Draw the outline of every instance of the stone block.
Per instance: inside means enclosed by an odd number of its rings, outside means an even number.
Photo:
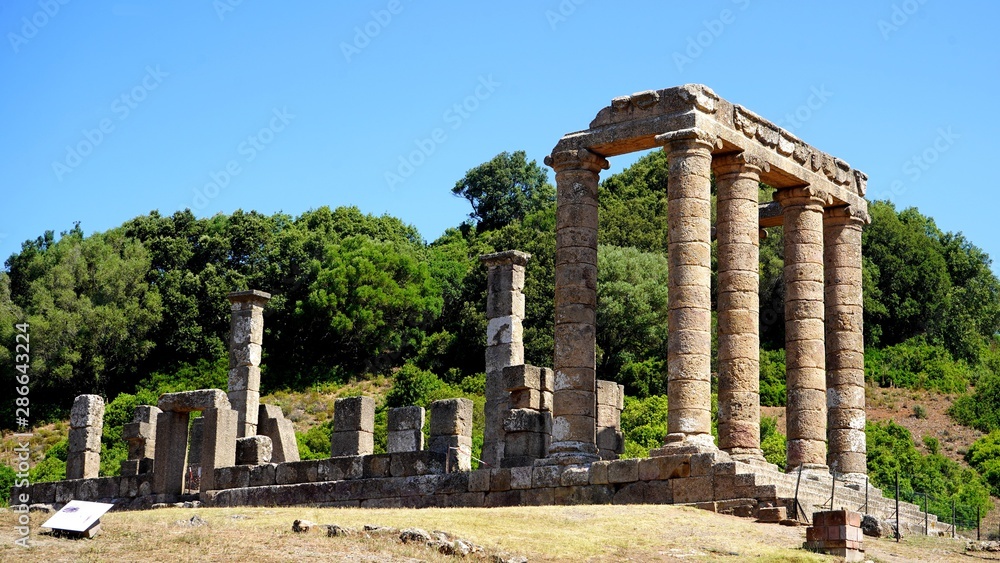
[[[681,479],[676,479],[672,481],[673,498],[675,503],[684,503],[707,502],[712,501],[714,495],[713,478],[710,476],[700,476]]]
[[[134,409],[132,422],[142,422],[150,424],[153,426],[149,436],[143,436],[146,437],[155,437],[155,429],[156,417],[162,412],[158,407],[150,405],[139,405]]]
[[[513,490],[517,490],[530,489],[532,486],[532,477],[533,467],[529,466],[530,467],[518,467],[510,468],[510,488]]]
[[[182,493],[186,466],[189,411],[176,412],[168,410],[157,415],[156,438],[156,447],[153,476],[153,491],[157,494],[178,494]]]
[[[515,459],[522,458],[539,459],[545,457],[548,439],[548,435],[539,433],[529,432],[518,432],[514,433],[508,433],[505,437],[505,443],[504,458],[501,463],[505,467],[515,467],[521,463],[515,463]]]
[[[541,368],[526,364],[513,365],[503,368],[502,375],[503,386],[507,391],[528,390],[541,390]]]
[[[80,452],[70,452],[67,454],[66,475],[68,480],[77,479],[88,479],[98,477],[100,468],[100,454],[96,452],[86,451]]]
[[[236,465],[237,447],[237,428],[240,414],[235,411],[226,407],[225,409],[210,409],[203,412],[202,440],[200,452],[200,463],[202,470],[200,485],[200,491],[206,491],[214,489],[214,477],[216,468]]]
[[[624,449],[624,437],[622,432],[618,429],[614,427],[599,427],[597,433],[597,447],[602,450],[607,450],[614,453],[621,453]]]
[[[510,392],[509,400],[510,408],[517,409],[528,409],[539,410],[541,407],[541,400],[542,392],[535,389],[518,389]]]
[[[473,404],[471,400],[462,398],[435,401],[431,404],[430,411],[430,436],[452,435],[471,436],[472,426]]]
[[[776,506],[774,507],[761,507],[758,512],[758,522],[767,523],[778,523],[787,519],[787,508],[783,506]]]
[[[388,412],[388,421],[387,428],[389,432],[411,430],[422,430],[425,420],[425,408],[417,406],[404,406],[406,407],[390,408]]]
[[[494,468],[490,470],[490,491],[509,491],[511,488],[511,469],[507,468]]]
[[[154,458],[151,457],[147,458],[143,458],[139,459],[138,475],[142,475],[152,473],[154,468]]]
[[[625,483],[639,480],[639,459],[623,459],[612,461],[608,466],[608,479],[609,483]]]
[[[617,383],[611,381],[601,380],[597,380],[597,404],[611,407],[616,409],[619,402],[618,397],[619,388]]]
[[[239,413],[238,434],[239,437],[253,436],[257,434],[257,429],[259,410],[259,392],[255,390],[242,390],[240,391],[229,391],[228,397],[233,409]]]
[[[389,430],[387,438],[387,450],[389,453],[413,451],[419,451],[423,449],[424,443],[424,436],[422,430],[417,429],[411,430]]]
[[[271,486],[276,485],[276,464],[271,463],[267,464],[252,466],[242,466],[249,467],[249,486],[253,487],[266,486]]]
[[[642,504],[646,503],[646,498],[648,487],[648,483],[644,481],[639,481],[626,484],[617,490],[613,498],[613,504]]]
[[[540,412],[536,410],[525,408],[513,408],[507,412],[503,422],[503,427],[504,431],[509,433],[520,432],[545,433],[551,433],[551,417],[546,413]]]
[[[365,456],[348,456],[346,457],[334,457],[320,461],[317,468],[318,473],[316,479],[332,481],[360,479],[364,476],[364,462]]]
[[[218,389],[203,389],[199,390],[162,394],[158,399],[158,408],[162,411],[167,411],[179,413],[187,413],[195,411],[202,411],[213,409],[232,408],[225,392]]]
[[[137,440],[144,440],[155,439],[155,422],[134,421],[123,424],[123,430],[122,435],[124,439],[128,441]]]
[[[554,496],[555,488],[542,488],[540,489],[530,489],[521,491],[521,497],[524,505],[533,506],[546,506],[553,505],[555,501]]]
[[[86,427],[82,428],[71,428],[69,434],[68,451],[73,452],[91,451],[99,453],[101,450],[101,429],[94,427]]]
[[[429,450],[447,455],[446,471],[467,471],[471,469],[471,452],[472,442],[471,437],[460,435],[440,435],[432,437],[428,446]]]
[[[138,475],[139,461],[138,459],[129,459],[127,460],[123,460],[120,465],[120,475],[125,476],[133,476]]]
[[[259,411],[257,433],[270,438],[272,442],[272,461],[276,463],[282,463],[290,461],[300,461],[298,447],[295,435],[294,424],[282,416],[270,416],[271,412],[264,407],[270,407],[281,415],[280,408],[270,405],[261,405]],[[269,416],[264,416],[265,412]]]
[[[375,401],[370,397],[359,396],[339,399],[335,400],[334,421],[334,432],[343,432],[354,431],[372,433],[374,429],[374,421]]]
[[[646,497],[645,502],[651,504],[671,504],[674,502],[673,497],[673,480],[666,480],[664,481],[651,481],[647,482]]]
[[[266,436],[257,435],[240,438],[236,440],[236,465],[259,465],[266,464],[271,462],[273,447],[271,439]]]
[[[331,457],[351,456],[368,455],[373,453],[374,449],[373,433],[364,431],[334,431],[331,435]]]
[[[376,454],[363,456],[362,460],[363,472],[363,478],[384,478],[390,476],[390,468],[391,454]]]
[[[590,474],[589,467],[585,466],[566,466],[563,470],[560,476],[560,485],[564,487],[570,487],[585,486],[590,484]]]
[[[261,374],[259,366],[259,356],[257,356],[258,363],[253,365],[245,364],[239,364],[229,369],[228,373],[227,388],[227,392],[244,391],[250,390],[259,392]]]
[[[557,487],[561,485],[561,475],[564,467],[560,465],[545,465],[543,466],[534,466],[532,469],[532,488]]]
[[[104,401],[99,395],[81,395],[76,397],[71,409],[70,422],[71,428],[97,427],[103,427],[103,419],[105,406]]]
[[[244,488],[250,486],[250,466],[231,466],[218,468],[214,470],[214,484],[213,489],[218,490],[238,488]]]
[[[595,485],[604,485],[609,484],[608,468],[611,463],[608,461],[595,461],[590,466],[590,484]]]
[[[674,456],[657,456],[639,460],[639,479],[648,481],[653,480],[663,480],[677,478],[681,478],[690,476],[690,465],[689,460],[690,456],[682,455]]]
[[[431,475],[444,474],[447,461],[446,454],[432,451],[415,451],[411,452],[399,452],[390,454],[390,476],[395,477],[408,477],[422,475]]]
[[[491,469],[479,469],[468,474],[468,492],[486,492],[490,490],[491,480]]]

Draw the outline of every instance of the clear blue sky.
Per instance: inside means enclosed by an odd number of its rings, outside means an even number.
[[[296,214],[323,205],[354,205],[367,212],[393,214],[416,226],[428,241],[462,221],[470,209],[449,190],[466,171],[502,151],[524,150],[540,163],[562,134],[583,128],[614,96],[694,82],[707,84],[721,96],[788,127],[801,138],[869,173],[869,194],[933,215],[942,229],[961,232],[996,259],[1000,254],[995,168],[1000,115],[995,106],[1000,69],[1000,3],[903,0],[797,3],[730,0],[707,2],[599,2],[595,0],[475,3],[387,2],[137,1],[11,0],[0,6],[3,133],[0,137],[0,259],[48,229],[64,232],[77,220],[89,235],[155,209],[166,215],[189,206],[200,217],[239,209]],[[612,159],[612,173],[635,161],[635,155]],[[421,145],[428,154],[413,156],[411,170],[399,164]],[[387,181],[387,173],[398,173],[403,181]]]

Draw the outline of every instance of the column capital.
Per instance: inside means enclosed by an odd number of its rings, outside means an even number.
[[[863,226],[871,223],[871,219],[868,212],[852,205],[846,205],[846,206],[830,208],[825,209],[824,218],[825,225],[835,225],[839,224]]]
[[[697,147],[704,148],[710,150],[722,147],[721,139],[716,135],[702,129],[696,128],[688,128],[657,135],[654,140],[657,144],[663,146],[667,151],[680,150]]]
[[[746,152],[737,152],[713,157],[713,166],[718,176],[744,174],[756,176],[759,179],[760,172],[770,172],[770,165],[766,160]]]
[[[228,293],[227,297],[232,305],[247,303],[262,307],[271,299],[271,294],[260,290],[246,290]]]
[[[825,206],[832,203],[832,198],[829,193],[822,189],[811,185],[797,187],[779,188],[774,194],[773,199],[782,205],[782,207],[795,206],[803,206],[814,205]]]
[[[482,255],[479,257],[481,262],[490,268],[506,265],[515,265],[526,266],[527,261],[531,258],[531,254],[521,251],[513,250],[506,251]]]
[[[610,164],[604,157],[587,149],[583,148],[555,152],[545,157],[544,164],[554,169],[557,173],[566,170],[587,170],[596,173],[609,168]]]

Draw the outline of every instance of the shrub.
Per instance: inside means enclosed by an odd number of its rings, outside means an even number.
[[[777,419],[774,417],[762,416],[760,422],[761,449],[767,462],[777,465],[780,469],[785,470],[786,466],[787,449],[786,437],[777,428]]]
[[[16,471],[11,467],[3,463],[0,467],[0,507],[9,506],[10,498],[10,490],[16,479]]]
[[[625,438],[625,450],[623,457],[629,458],[642,457],[647,457],[650,449],[662,446],[667,429],[667,397],[660,395],[652,395],[642,399],[630,396],[624,397],[624,409],[621,416],[621,428]]]
[[[928,415],[926,408],[921,405],[914,405],[913,409],[913,413],[916,418],[921,419],[926,419]]]
[[[920,335],[898,344],[881,349],[872,348],[867,350],[865,356],[866,380],[874,382],[882,387],[893,387],[934,390],[946,393],[956,393],[965,391],[973,375],[973,371],[964,360],[955,360],[945,347],[929,343]]]
[[[768,350],[760,349],[760,401],[762,406],[786,406],[785,350]]]

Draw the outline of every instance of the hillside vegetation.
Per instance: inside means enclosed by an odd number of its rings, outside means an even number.
[[[320,207],[297,216],[240,211],[198,220],[188,209],[167,215],[153,211],[107,231],[86,236],[78,223],[58,235],[48,230],[7,259],[0,275],[0,372],[11,387],[23,370],[29,372],[31,420],[35,425],[65,418],[73,395],[99,393],[108,399],[102,472],[113,475],[125,451],[119,435],[135,404],[151,403],[164,391],[226,386],[229,291],[254,288],[274,294],[266,309],[262,391],[278,398],[296,393],[368,393],[378,396],[381,427],[388,407],[457,396],[471,397],[482,409],[484,382],[486,274],[479,255],[513,248],[533,254],[527,266],[525,341],[527,362],[551,365],[555,234],[555,192],[544,169],[520,152],[504,153],[468,171],[451,190],[471,203],[470,218],[429,243],[402,218],[367,215],[352,207]],[[959,233],[944,232],[916,209],[897,210],[890,202],[875,201],[869,206],[873,222],[864,232],[866,375],[870,385],[948,393],[956,397],[950,414],[959,422],[989,434],[969,450],[968,466],[915,445],[915,435],[890,423],[869,426],[869,462],[875,484],[885,487],[897,468],[909,475],[906,486],[936,495],[943,507],[955,498],[970,510],[989,507],[988,490],[1000,493],[1000,433],[1000,391],[1000,282],[990,269],[990,257]],[[598,376],[625,384],[629,398],[623,418],[627,455],[644,456],[665,434],[666,383],[667,171],[664,153],[657,150],[601,183],[598,298]],[[775,227],[761,243],[761,395],[764,406],[784,405],[782,230]],[[303,455],[322,456],[329,445],[329,411],[297,414]],[[33,478],[58,478],[64,469],[65,441],[36,455]],[[764,418],[762,437],[770,460],[784,462],[783,428]],[[16,323],[30,324],[30,363],[25,368],[15,354]],[[0,402],[0,425],[13,426],[15,403]],[[773,189],[761,184],[761,201],[770,200]],[[0,468],[0,491],[10,473]]]

